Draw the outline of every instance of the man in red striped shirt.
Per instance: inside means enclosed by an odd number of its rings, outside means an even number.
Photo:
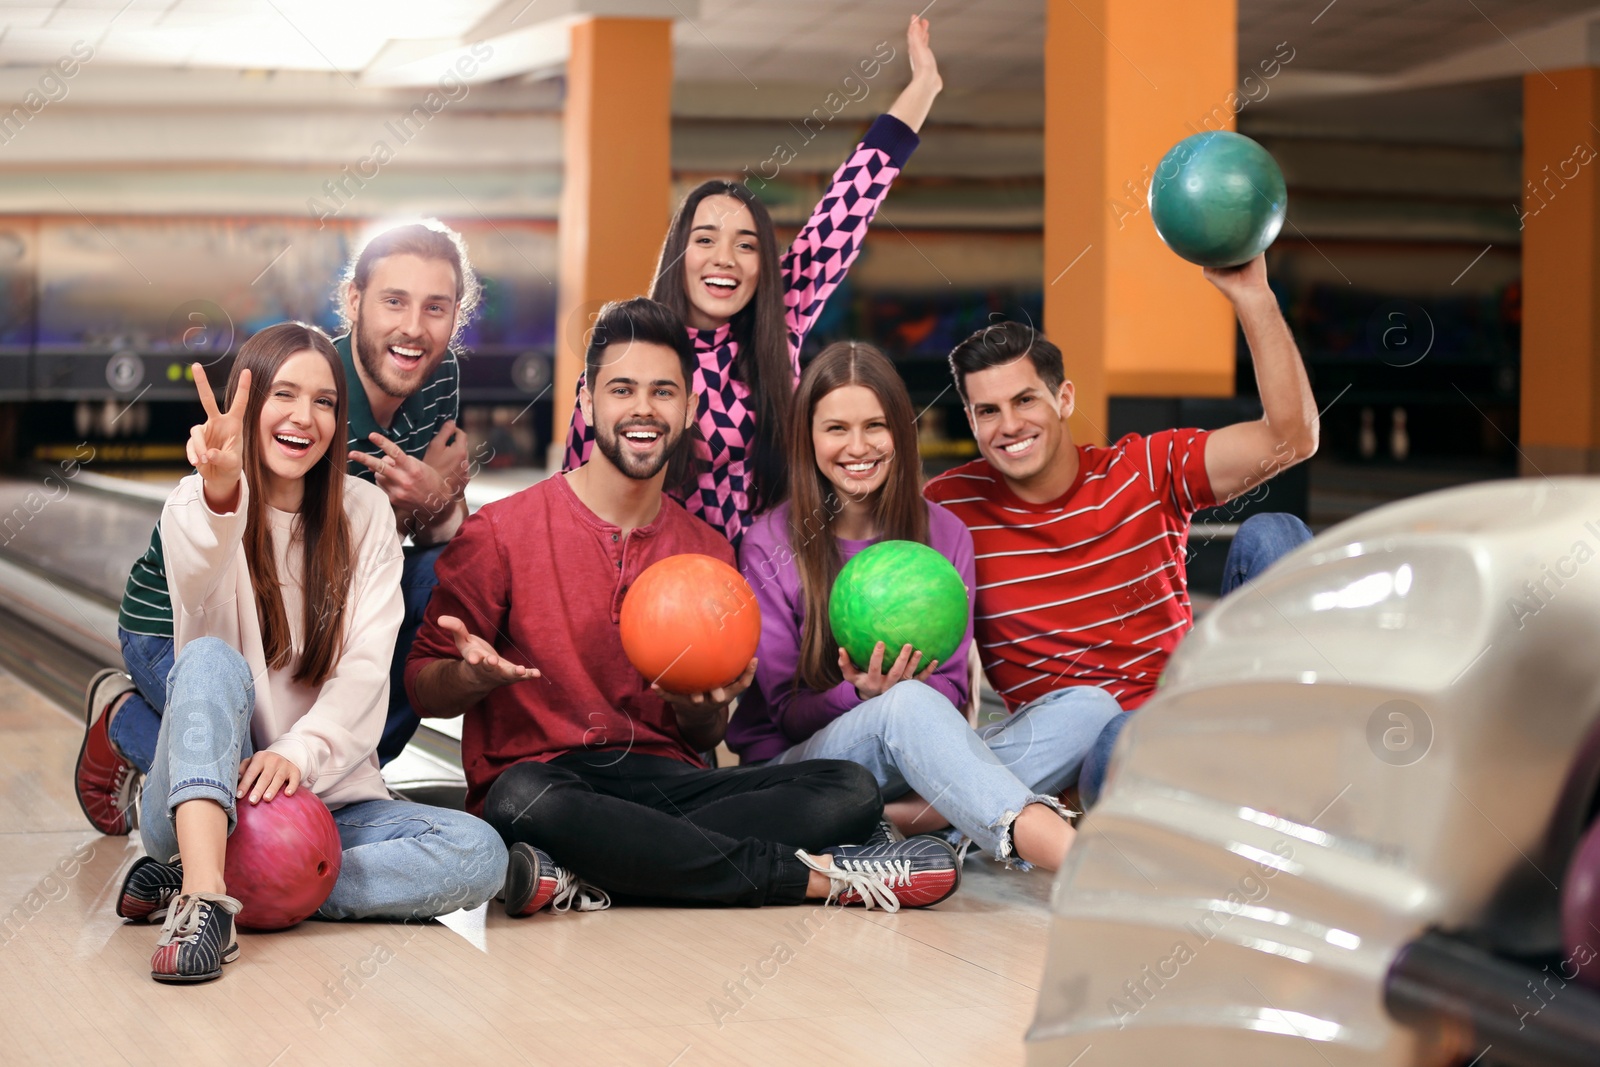
[[[1131,712],[1152,695],[1170,654],[1193,623],[1184,562],[1193,512],[1234,498],[1311,455],[1317,447],[1318,415],[1298,349],[1268,285],[1263,256],[1236,268],[1205,270],[1205,276],[1231,300],[1250,349],[1264,409],[1262,418],[1213,431],[1186,429],[1128,435],[1108,447],[1074,444],[1068,425],[1075,394],[1059,349],[1027,324],[1003,323],[980,330],[951,351],[952,371],[982,457],[931,480],[924,494],[961,517],[973,534],[976,553],[975,635],[984,671],[1013,714],[1025,714],[1040,702],[1104,697],[1081,687],[1097,688]],[[1257,516],[1240,531],[1227,571],[1232,586],[1310,535],[1301,522],[1287,516]],[[1118,717],[1086,762],[1078,784],[1086,802],[1093,802],[1108,752],[1126,717]]]

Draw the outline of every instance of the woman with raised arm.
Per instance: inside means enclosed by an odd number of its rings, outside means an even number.
[[[699,359],[692,390],[699,398],[693,470],[668,471],[668,488],[687,508],[737,545],[752,516],[777,504],[785,495],[784,439],[803,340],[859,253],[867,227],[918,142],[917,134],[943,85],[929,43],[928,21],[913,16],[906,35],[913,77],[887,113],[878,117],[838,171],[809,219],[780,259],[771,215],[745,183],[719,180],[705,182],[689,193],[676,212],[663,245],[650,297],[672,308],[687,324]],[[564,465],[570,471],[587,460],[594,436],[575,404]]]
[[[902,834],[951,826],[998,860],[1058,869],[1075,834],[1055,796],[1075,783],[1085,756],[1116,709],[1114,700],[1061,702],[974,733],[958,709],[967,699],[966,650],[972,639],[973,541],[968,529],[947,510],[922,498],[915,416],[905,386],[889,359],[871,345],[845,341],[828,347],[807,367],[799,385],[788,451],[792,476],[790,499],[755,520],[741,546],[740,564],[761,608],[762,627],[755,680],[730,721],[725,741],[747,763],[783,763],[816,758],[851,760],[872,770],[885,800],[885,814]],[[921,651],[878,644],[868,664],[854,664],[835,638],[829,623],[829,596],[842,566],[856,553],[881,540],[908,540],[928,545],[948,558],[968,587],[968,631],[947,662],[924,662]]]
[[[229,378],[229,407],[220,410],[200,364],[193,374],[207,419],[191,429],[186,455],[197,471],[181,481],[166,502],[159,527],[173,603],[177,653],[153,764],[142,794],[140,827],[147,854],[127,874],[116,911],[129,921],[165,920],[151,964],[152,978],[169,983],[214,979],[239,953],[232,917],[241,909],[224,882],[224,863],[238,803],[259,804],[309,788],[332,810],[343,850],[340,875],[318,918],[423,918],[480,905],[500,890],[506,867],[505,847],[486,823],[464,813],[392,800],[379,772],[376,751],[385,720],[390,661],[402,616],[401,553],[392,510],[382,489],[344,473],[348,385],[331,341],[317,328],[289,321],[261,330],[241,347]]]

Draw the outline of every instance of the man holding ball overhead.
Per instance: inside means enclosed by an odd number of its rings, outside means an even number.
[[[1011,322],[986,327],[955,346],[949,363],[982,457],[931,480],[924,495],[955,513],[973,532],[976,560],[975,639],[987,677],[1016,717],[1056,700],[1113,700],[1130,712],[1152,696],[1167,659],[1193,623],[1186,578],[1185,549],[1192,514],[1235,497],[1315,453],[1319,418],[1299,352],[1268,283],[1263,254],[1238,267],[1205,269],[1205,277],[1230,299],[1251,350],[1264,416],[1218,430],[1176,429],[1143,436],[1133,433],[1106,447],[1075,444],[1067,427],[1075,396],[1060,350],[1030,325]],[[1223,592],[1245,583],[1280,556],[1311,536],[1302,522],[1286,515],[1257,515],[1243,524],[1228,555]],[[1096,800],[1112,746],[1127,717],[1113,718],[1085,763],[1078,788],[1086,805]]]
[[[486,506],[465,522],[437,563],[439,583],[405,669],[412,702],[424,716],[464,716],[462,745],[469,811],[482,814],[512,848],[503,900],[512,916],[530,915],[544,908],[596,910],[609,906],[610,895],[725,905],[797,904],[813,898],[896,908],[932,904],[953,892],[959,879],[952,851],[869,840],[883,807],[872,774],[854,763],[828,760],[777,767],[706,769],[698,753],[716,746],[726,733],[729,703],[751,683],[756,661],[724,686],[699,694],[672,693],[639,673],[624,654],[620,617],[624,597],[646,567],[684,552],[734,564],[729,541],[662,492],[668,464],[685,444],[695,416],[693,344],[680,319],[664,305],[640,298],[603,307],[591,332],[580,404],[597,444],[583,465]]]

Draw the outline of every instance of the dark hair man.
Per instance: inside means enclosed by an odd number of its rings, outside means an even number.
[[[924,495],[960,516],[974,535],[976,559],[975,645],[989,680],[1014,715],[1025,715],[1037,701],[1114,700],[1129,712],[1151,697],[1172,650],[1193,624],[1184,557],[1192,514],[1238,496],[1315,452],[1319,416],[1298,350],[1268,284],[1263,256],[1235,268],[1205,270],[1205,277],[1231,300],[1249,346],[1264,410],[1263,417],[1216,430],[1181,429],[1124,437],[1108,447],[1075,444],[1067,427],[1075,396],[1059,349],[1030,326],[1010,322],[982,329],[954,348],[949,362],[982,457],[929,481]],[[1297,518],[1261,514],[1244,523],[1230,551],[1225,592],[1249,579],[1311,534]],[[1115,717],[1083,767],[1079,790],[1087,804],[1097,796],[1105,760],[1127,716]]]
[[[407,687],[423,715],[464,716],[462,740],[468,810],[485,818],[511,846],[504,905],[511,916],[529,915],[543,908],[593,910],[609,906],[609,895],[730,905],[797,904],[810,897],[888,907],[925,906],[948,897],[960,881],[954,852],[940,840],[872,841],[883,806],[871,772],[850,761],[807,761],[792,765],[707,769],[697,753],[715,747],[726,733],[729,703],[752,681],[756,661],[730,686],[698,694],[670,693],[639,674],[623,654],[619,610],[630,584],[653,562],[680,553],[704,553],[732,566],[735,554],[727,540],[662,492],[668,463],[685,444],[696,413],[693,345],[679,318],[662,304],[640,298],[603,307],[593,330],[580,404],[598,445],[583,465],[483,508],[467,521],[438,562],[439,584],[406,666]]]

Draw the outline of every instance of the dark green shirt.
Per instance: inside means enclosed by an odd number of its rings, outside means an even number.
[[[418,393],[403,400],[389,429],[378,425],[355,368],[349,334],[333,342],[343,363],[346,386],[349,392],[348,414],[349,450],[380,456],[383,450],[368,439],[373,431],[384,435],[410,456],[421,458],[446,421],[459,419],[459,362],[451,351]],[[119,628],[130,633],[163,638],[173,637],[172,607],[165,576],[159,523],[144,554],[132,565],[118,617]],[[374,474],[362,464],[353,461],[348,464],[349,473],[373,482]]]

